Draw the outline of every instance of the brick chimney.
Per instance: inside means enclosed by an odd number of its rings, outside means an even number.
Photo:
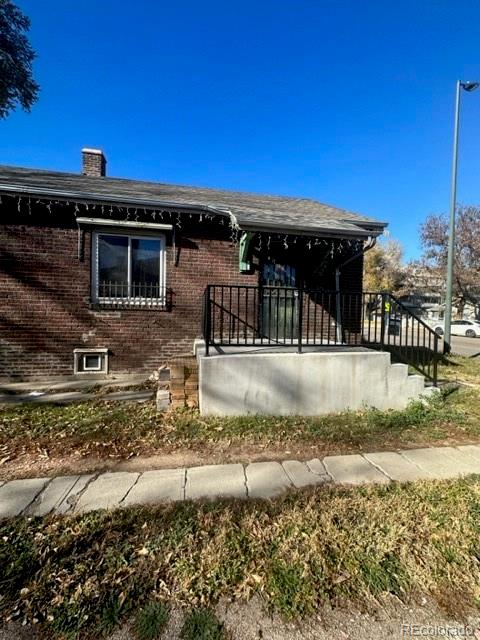
[[[102,150],[90,148],[82,148],[82,174],[88,176],[102,177],[106,175],[106,159]]]

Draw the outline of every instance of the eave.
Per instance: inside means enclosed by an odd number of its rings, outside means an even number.
[[[187,213],[206,214],[222,216],[230,220],[235,227],[242,231],[249,231],[259,233],[273,233],[289,235],[299,235],[315,237],[346,238],[361,238],[376,237],[382,233],[388,224],[374,221],[362,222],[355,222],[351,220],[338,220],[337,222],[346,226],[342,229],[335,225],[310,227],[298,225],[259,223],[248,222],[246,223],[238,222],[236,215],[226,208],[208,204],[188,203],[179,203],[174,201],[128,197],[128,198],[111,195],[105,198],[105,195],[86,191],[60,190],[31,186],[25,187],[0,182],[0,193],[21,197],[30,197],[105,206],[114,205],[120,207],[139,207],[147,209],[187,212]]]

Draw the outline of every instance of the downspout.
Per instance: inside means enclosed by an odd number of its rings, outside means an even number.
[[[358,252],[336,267],[335,272],[336,309],[336,336],[337,342],[342,343],[342,322],[341,315],[340,292],[340,282],[341,268],[342,268],[354,260],[365,254],[366,252],[374,247],[376,243],[376,238],[369,237],[361,251]]]

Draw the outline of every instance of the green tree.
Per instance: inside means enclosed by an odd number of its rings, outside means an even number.
[[[32,72],[32,63],[35,57],[35,53],[32,48],[26,35],[30,26],[30,21],[11,0],[0,0],[0,119],[5,118],[19,105],[26,111],[30,111],[31,107],[38,97],[39,85],[35,82]]]

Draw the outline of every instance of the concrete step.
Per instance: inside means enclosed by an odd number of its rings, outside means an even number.
[[[405,383],[408,377],[408,365],[401,363],[395,363],[390,365],[388,372],[388,377],[389,385],[391,384],[396,385]]]
[[[407,381],[406,391],[408,399],[419,399],[420,395],[424,394],[425,388],[425,376],[417,374],[412,374],[408,376]]]

